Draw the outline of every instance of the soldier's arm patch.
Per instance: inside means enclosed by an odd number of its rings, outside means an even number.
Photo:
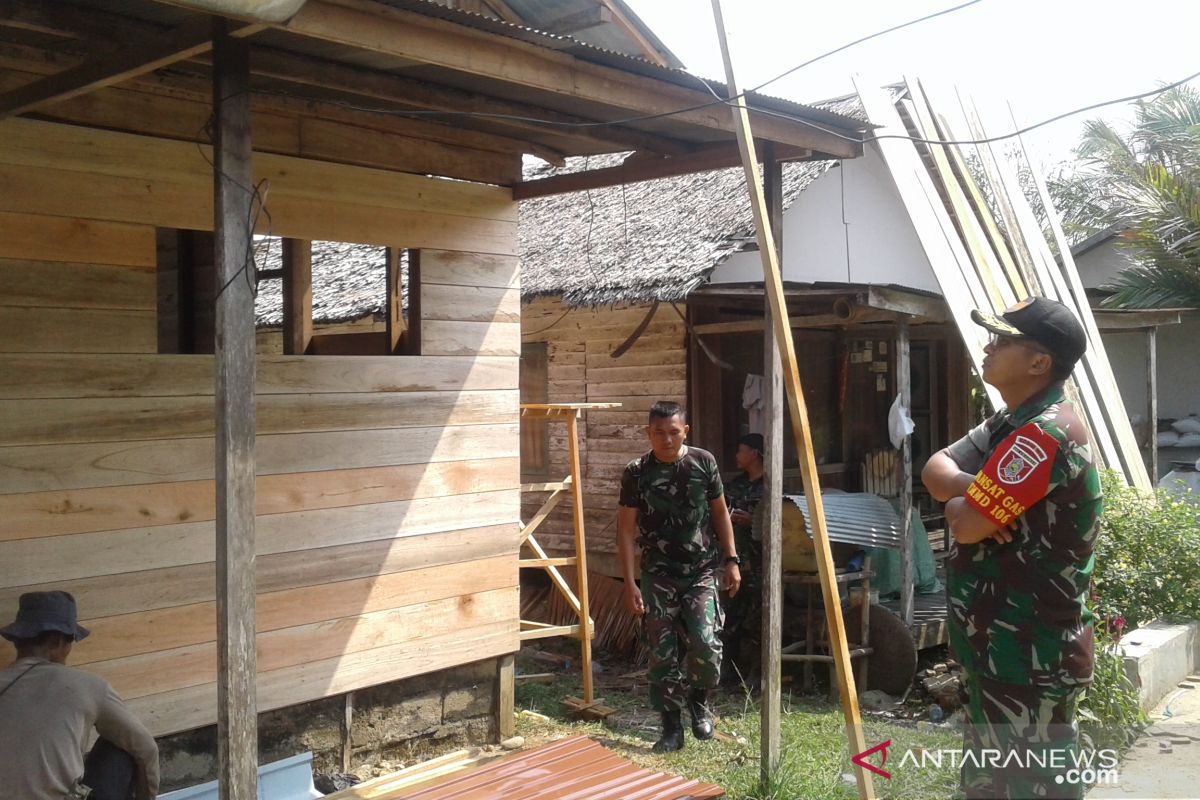
[[[1007,526],[1020,517],[1030,506],[1046,497],[1050,487],[1051,473],[1059,447],[1057,439],[1032,421],[1011,434],[998,446],[970,485],[965,496],[966,503],[1000,527]]]

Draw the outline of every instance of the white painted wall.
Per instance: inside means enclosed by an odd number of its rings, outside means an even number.
[[[938,284],[883,160],[874,146],[868,146],[862,158],[845,161],[823,175],[807,187],[784,215],[783,280],[802,283],[833,282],[886,285],[891,284],[941,293]],[[711,283],[761,282],[763,274],[758,252],[737,253],[714,271]]]
[[[1082,254],[1074,257],[1075,263],[1084,287],[1088,289],[1096,288],[1108,282],[1120,272],[1135,264],[1128,252],[1116,246],[1115,239],[1110,239]]]

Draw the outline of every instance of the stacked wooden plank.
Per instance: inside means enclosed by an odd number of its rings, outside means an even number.
[[[881,91],[860,81],[857,87],[869,117],[879,127],[875,144],[882,153],[978,373],[988,333],[969,319],[972,308],[998,312],[1033,294],[1061,301],[1074,311],[1088,333],[1088,350],[1075,370],[1068,392],[1087,420],[1096,452],[1102,463],[1123,475],[1130,485],[1149,490],[1150,482],[1089,305],[1043,181],[1027,155],[1040,202],[1047,211],[1054,245],[1052,249],[1011,164],[990,145],[938,144],[958,140],[960,133],[969,129],[973,140],[988,138],[976,115],[962,108],[953,116],[963,122],[955,127],[931,104],[919,81],[908,79],[905,96],[894,103]],[[983,188],[968,167],[968,152],[975,156],[981,168]],[[993,387],[985,387],[994,408],[1001,402]]]

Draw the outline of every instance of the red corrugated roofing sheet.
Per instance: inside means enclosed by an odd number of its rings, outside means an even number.
[[[468,773],[440,778],[397,795],[395,800],[712,800],[725,797],[724,791],[717,786],[637,767],[589,738],[580,736],[563,739],[527,752],[518,753]]]

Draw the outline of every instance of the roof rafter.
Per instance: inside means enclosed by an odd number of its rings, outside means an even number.
[[[566,126],[594,122],[584,118],[518,102],[498,99],[468,91],[430,84],[424,81],[383,72],[367,70],[286,53],[271,49],[255,50],[253,69],[256,74],[303,85],[328,89],[373,100],[409,104],[420,109],[456,113],[467,111],[527,118],[531,121],[512,119],[495,119],[496,123],[512,128],[506,135],[519,138],[522,130],[544,135],[549,127],[536,122],[541,120]],[[618,147],[634,150],[646,150],[666,155],[682,154],[692,150],[686,143],[629,128],[605,128],[603,134],[595,134],[584,128],[563,127],[561,131],[549,128],[554,133],[589,147]]]
[[[735,142],[713,145],[686,155],[664,158],[629,158],[617,166],[559,175],[531,181],[523,181],[513,185],[513,198],[520,200],[657,179],[732,167],[740,164],[740,154]],[[777,148],[781,160],[804,160],[811,156],[811,151],[793,148]]]
[[[75,67],[51,75],[0,95],[0,119],[30,111],[46,104],[68,99],[139,76],[208,51],[212,46],[212,19],[204,16],[184,24],[158,37],[131,43],[115,51],[87,60]],[[260,24],[242,24],[231,30],[231,36],[242,38],[253,35],[266,27]]]

